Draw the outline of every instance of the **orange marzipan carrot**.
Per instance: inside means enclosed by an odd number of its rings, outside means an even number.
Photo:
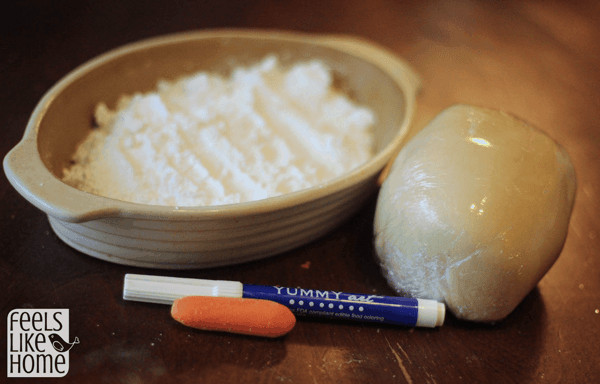
[[[273,301],[258,299],[199,296],[187,296],[174,301],[171,310],[172,317],[179,322],[187,326],[203,330],[226,332],[275,338],[287,334],[295,326],[296,318],[289,308]]]

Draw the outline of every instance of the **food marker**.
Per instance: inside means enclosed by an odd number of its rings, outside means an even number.
[[[171,305],[175,300],[189,296],[203,296],[259,299],[272,301],[287,306],[296,316],[304,316],[398,325],[407,326],[428,327],[432,328],[443,325],[445,314],[445,305],[437,301],[402,297],[346,293],[335,291],[269,286],[251,285],[233,281],[195,279],[133,274],[126,274],[124,280],[123,299],[128,300]]]

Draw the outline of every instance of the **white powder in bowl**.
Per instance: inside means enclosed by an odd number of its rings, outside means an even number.
[[[73,158],[74,165],[64,171],[63,181],[77,188],[99,195],[139,203],[176,206],[209,206],[258,200],[308,188],[332,179],[366,162],[373,154],[373,113],[365,107],[358,106],[332,87],[332,72],[320,61],[299,63],[288,69],[282,67],[275,56],[269,56],[255,66],[235,69],[228,79],[205,71],[172,82],[160,81],[155,92],[121,97],[115,111],[100,103],[95,110],[95,119],[98,125],[78,148]]]

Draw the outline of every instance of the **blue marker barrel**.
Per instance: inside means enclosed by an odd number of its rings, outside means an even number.
[[[287,306],[298,316],[306,316],[400,325],[434,327],[443,324],[445,313],[444,305],[435,301],[403,297],[359,294],[309,289],[253,285],[243,284],[243,297],[271,300]]]

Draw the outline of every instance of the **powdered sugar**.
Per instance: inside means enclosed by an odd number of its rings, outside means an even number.
[[[332,73],[324,64],[315,60],[298,64],[288,69],[282,67],[273,55],[250,68],[237,68],[228,79],[205,71],[172,82],[159,81],[155,92],[123,96],[114,110],[101,103],[96,107],[95,118],[98,125],[79,147],[73,159],[75,164],[64,171],[64,181],[82,190],[108,197],[140,203],[179,206],[216,205],[257,200],[307,188],[328,181],[365,162],[372,156],[374,114],[366,108],[358,106],[332,87]]]

